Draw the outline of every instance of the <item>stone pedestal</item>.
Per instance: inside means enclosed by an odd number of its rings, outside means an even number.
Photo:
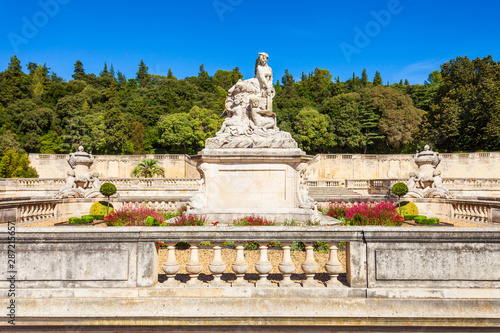
[[[255,148],[249,149],[241,148],[231,149],[204,149],[199,154],[192,157],[202,177],[200,189],[191,201],[192,213],[207,216],[210,221],[230,222],[234,219],[254,214],[272,220],[280,222],[293,219],[299,222],[314,220],[314,202],[308,195],[304,180],[307,163],[311,158],[298,148],[292,149]]]

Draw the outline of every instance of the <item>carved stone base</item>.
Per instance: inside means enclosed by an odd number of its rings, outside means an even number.
[[[229,222],[236,218],[247,216],[253,214],[282,222],[286,220],[293,220],[303,222],[314,219],[313,201],[308,195],[304,180],[307,167],[306,162],[311,158],[299,149],[240,149],[204,149],[197,155],[192,157],[192,161],[196,162],[203,179],[200,190],[193,198],[190,204],[192,207],[191,214],[205,215],[213,222],[217,221],[225,223]]]

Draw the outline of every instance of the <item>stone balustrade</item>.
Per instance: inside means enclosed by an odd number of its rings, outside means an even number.
[[[114,184],[123,196],[151,196],[156,195],[164,197],[167,190],[168,196],[191,196],[199,187],[199,179],[195,178],[103,178],[101,182],[109,182]],[[0,179],[0,197],[17,197],[21,196],[38,197],[53,197],[66,181],[62,178],[21,178],[17,179]],[[327,194],[328,189],[343,188],[350,189],[361,195],[386,195],[389,189],[397,182],[406,182],[406,179],[339,179],[321,180],[309,179],[306,184],[310,188],[325,188]],[[476,178],[444,178],[443,183],[457,197],[466,196],[470,197],[479,196],[500,196],[500,179]],[[336,195],[332,191],[331,195]]]
[[[169,193],[167,196],[177,195],[178,196],[191,196],[199,187],[199,179],[193,178],[102,178],[100,182],[109,182],[115,185],[119,193],[124,196],[150,196],[155,195],[164,196]],[[6,179],[0,179],[0,197],[54,197],[65,182],[65,178],[10,178]]]
[[[10,222],[16,222],[21,224],[25,224],[60,219],[66,219],[70,217],[78,217],[82,215],[89,214],[90,206],[99,199],[69,198],[71,199],[46,199],[20,200],[4,202],[0,202],[0,224]],[[126,205],[135,206],[142,205],[166,211],[176,211],[179,207],[187,202],[188,198],[180,196],[178,197],[173,196],[168,198],[146,197],[128,197],[112,198],[111,201],[116,210]]]
[[[354,322],[369,325],[411,325],[416,322],[437,325],[498,325],[500,316],[500,228],[405,228],[367,227],[229,227],[211,226],[209,227],[17,228],[15,235],[16,263],[15,283],[16,293],[15,303],[19,310],[16,325],[99,325],[104,322],[109,325],[125,325],[138,322],[150,325],[170,325],[188,323],[194,325],[230,325],[260,318],[259,325],[318,325],[343,325]],[[319,267],[313,256],[312,245],[316,240],[330,243],[330,257],[324,267],[329,277],[322,282],[314,276]],[[272,240],[284,244],[278,269],[282,277],[273,283],[268,274],[272,269],[265,245]],[[248,279],[249,264],[244,258],[243,243],[251,240],[260,243],[258,262],[254,265],[258,275],[255,282]],[[236,278],[228,280],[220,278],[227,267],[221,256],[221,245],[225,240],[236,243],[235,255],[230,267]],[[211,276],[201,278],[202,265],[197,244],[208,241],[214,244],[208,266]],[[305,259],[299,268],[292,263],[289,246],[294,240],[306,243]],[[179,240],[191,244],[189,261],[183,264],[177,260],[174,246]],[[168,278],[160,281],[157,242],[167,243],[168,259],[161,265]],[[339,279],[341,269],[335,244],[346,241],[346,274]],[[7,304],[10,281],[0,280],[0,300]],[[177,273],[183,265],[190,280],[177,279]],[[7,237],[1,237],[0,252],[7,252]],[[301,271],[306,275],[299,283],[290,276]],[[7,228],[0,228],[0,234],[7,235]]]

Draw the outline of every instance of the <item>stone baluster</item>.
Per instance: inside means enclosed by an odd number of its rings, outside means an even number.
[[[213,286],[215,287],[220,286],[224,286],[225,282],[221,279],[222,273],[226,270],[226,266],[222,259],[221,252],[221,248],[220,244],[214,244],[213,249],[213,259],[211,263],[209,265],[209,269],[212,274],[214,278],[214,280],[210,282],[209,286]]]
[[[283,276],[283,280],[279,284],[280,287],[296,287],[299,285],[295,283],[290,279],[291,274],[295,271],[295,267],[291,259],[290,252],[290,243],[282,243],[283,255],[282,259],[278,266],[279,270]]]
[[[260,245],[259,248],[260,252],[260,256],[259,260],[255,265],[255,269],[259,274],[260,278],[255,285],[261,287],[272,286],[272,284],[267,278],[269,273],[272,269],[272,265],[270,261],[268,259],[268,249],[266,245]]]
[[[249,284],[244,280],[244,276],[247,271],[248,267],[247,263],[244,259],[244,247],[242,243],[238,243],[240,244],[236,244],[236,258],[231,267],[232,269],[235,273],[237,278],[236,279],[232,284],[232,286],[246,286]]]
[[[330,279],[326,283],[327,287],[336,287],[343,286],[337,278],[342,271],[342,266],[338,259],[337,247],[334,245],[329,246],[329,261],[325,264],[325,268],[326,272],[330,275]]]
[[[190,280],[186,283],[191,286],[196,285],[201,285],[202,283],[198,278],[199,274],[202,270],[202,265],[199,261],[198,251],[198,247],[194,245],[191,245],[190,250],[191,251],[190,256],[190,260],[186,266],[186,270],[190,276]]]
[[[168,244],[167,248],[168,252],[167,259],[162,268],[166,274],[167,278],[166,284],[170,286],[175,286],[179,285],[179,281],[176,281],[175,278],[176,273],[180,270],[180,266],[177,261],[175,255],[175,244]]]
[[[314,276],[317,271],[319,267],[314,258],[313,243],[306,243],[306,256],[304,261],[301,266],[302,269],[306,275],[306,279],[302,283],[303,287],[317,287],[318,283],[314,280]]]

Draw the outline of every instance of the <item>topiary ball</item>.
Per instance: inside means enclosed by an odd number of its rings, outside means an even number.
[[[419,214],[418,208],[415,203],[408,201],[404,201],[402,202],[401,203],[401,216],[411,215],[414,216]]]
[[[107,208],[108,203],[105,201],[97,201],[91,206],[89,215],[99,215],[106,216]],[[114,210],[113,206],[110,202],[109,210],[109,214],[111,214]]]
[[[103,184],[102,184],[99,190],[101,194],[107,197],[109,197],[117,192],[116,186],[111,183],[105,183]]]
[[[406,184],[401,182],[398,182],[392,186],[391,192],[398,196],[399,197],[403,196],[408,193],[408,188]]]

